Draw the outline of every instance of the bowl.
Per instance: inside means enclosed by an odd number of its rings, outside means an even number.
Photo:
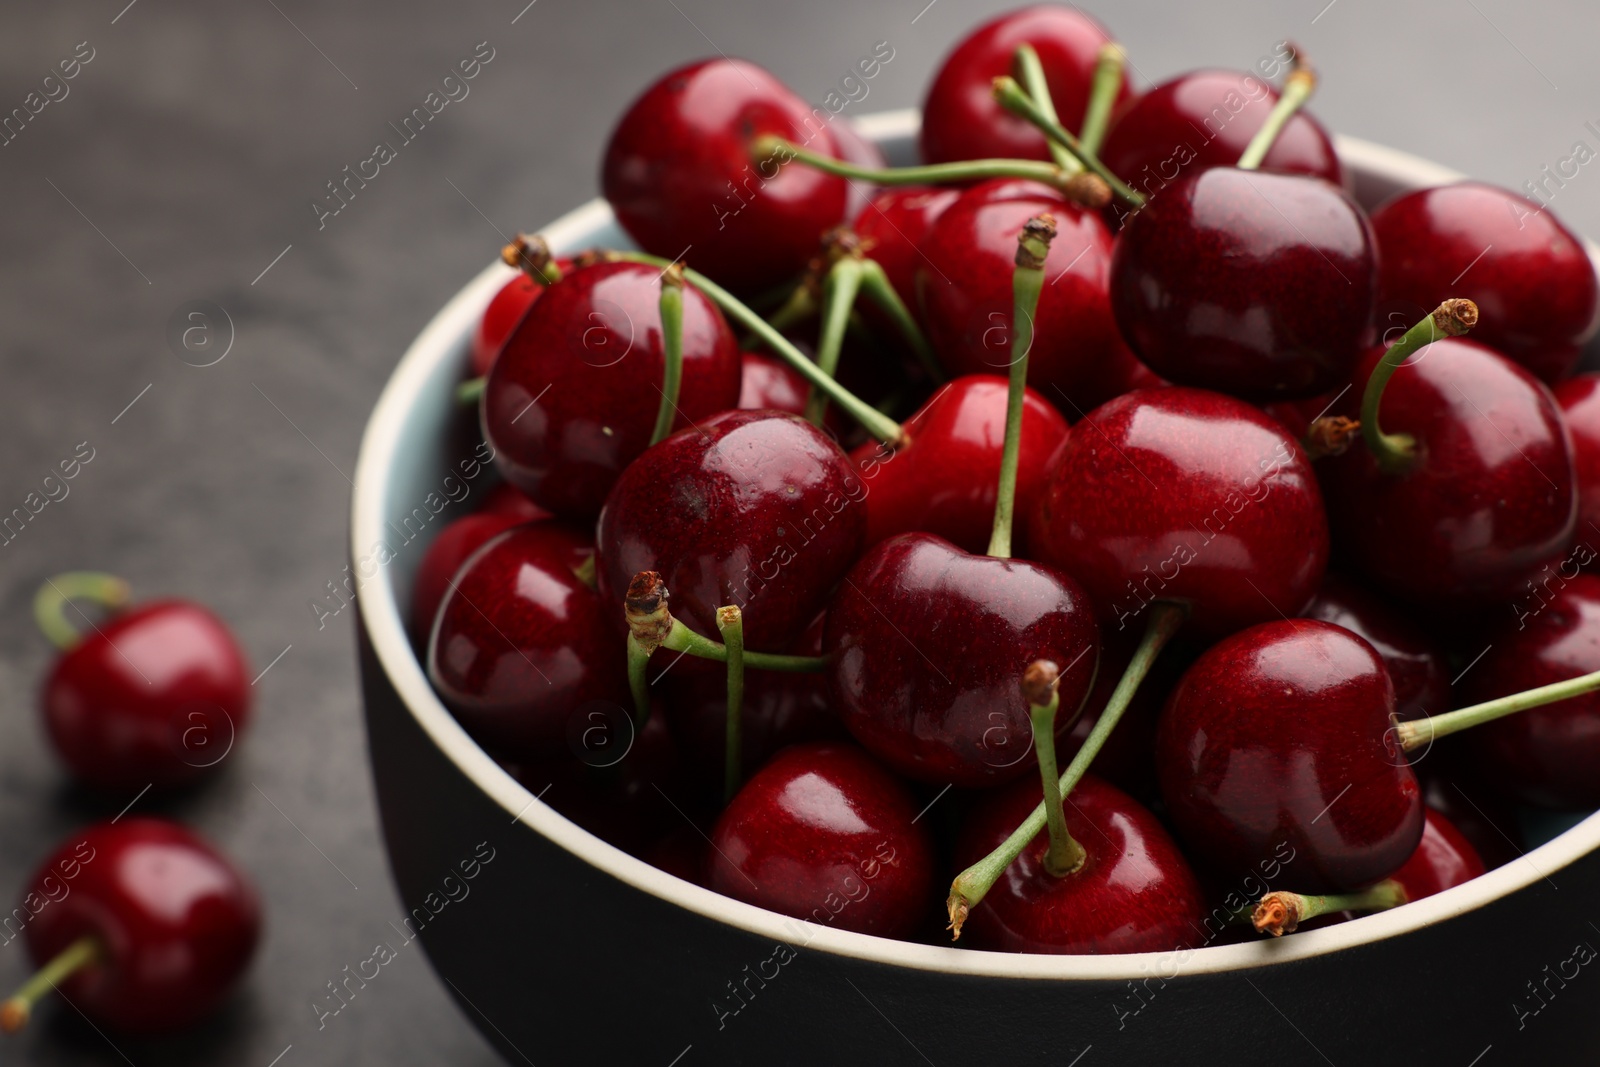
[[[1600,1014],[1584,1008],[1600,989],[1600,976],[1583,973],[1600,939],[1588,906],[1600,896],[1600,816],[1546,825],[1548,842],[1466,884],[1401,908],[1277,940],[1150,954],[1095,956],[1018,955],[895,941],[791,919],[717,894],[656,869],[580,829],[527,790],[480,749],[433,694],[403,625],[412,575],[430,535],[471,505],[454,503],[435,514],[430,500],[483,493],[493,474],[458,466],[452,457],[469,455],[453,398],[477,318],[510,269],[496,263],[463,288],[412,343],[381,396],[362,439],[353,504],[351,553],[358,584],[360,666],[371,760],[386,847],[406,913],[394,926],[419,941],[462,1010],[511,1064],[942,1064],[984,1062],[1239,1064],[1243,1063],[1483,1064],[1575,1059],[1600,1047]],[[1457,172],[1381,146],[1342,137],[1337,142],[1358,199],[1369,208],[1398,191],[1457,180]],[[604,202],[595,199],[541,230],[558,252],[598,245],[631,247]],[[865,116],[856,126],[896,163],[912,159],[919,119],[904,111]]]

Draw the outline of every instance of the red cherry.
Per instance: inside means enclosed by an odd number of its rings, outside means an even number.
[[[1156,762],[1161,789],[1174,824],[1189,853],[1228,875],[1252,873],[1277,857],[1299,891],[1320,893],[1352,890],[1377,881],[1400,867],[1415,849],[1422,831],[1423,807],[1419,782],[1390,732],[1395,693],[1380,655],[1367,642],[1344,628],[1318,620],[1292,619],[1264,623],[1232,635],[1212,647],[1184,674],[1163,712],[1157,735]],[[1294,851],[1292,860],[1278,853],[1286,846]]]
[[[649,253],[686,259],[689,265],[740,291],[757,292],[789,280],[804,269],[822,234],[845,218],[847,182],[809,167],[785,165],[776,158],[755,163],[752,144],[763,136],[776,136],[837,159],[839,152],[832,129],[807,104],[764,69],[742,60],[710,59],[673,70],[649,87],[628,109],[611,135],[602,167],[602,189],[624,229]]]
[[[545,523],[515,527],[490,540],[460,568],[439,608],[428,647],[427,668],[432,685],[467,730],[490,752],[521,764],[566,751],[567,732],[591,710],[630,706],[622,648],[596,594],[574,575],[570,567],[571,535],[552,535]]]
[[[1573,369],[1581,346],[1594,335],[1600,301],[1594,267],[1581,241],[1539,205],[1511,191],[1472,181],[1405,193],[1385,203],[1371,217],[1379,248],[1379,301],[1408,326],[1447,297],[1469,297],[1479,306],[1482,318],[1472,337],[1520,363],[1546,383],[1555,383]]]
[[[426,643],[441,604],[450,589],[451,582],[464,563],[484,544],[506,530],[523,524],[524,520],[505,511],[486,510],[454,520],[446,526],[429,546],[418,566],[413,585],[411,621],[413,635],[419,643]],[[545,521],[537,523],[557,559],[565,546],[568,567],[577,568],[593,556],[593,540],[575,529],[559,523]]]
[[[1579,498],[1578,539],[1588,543],[1591,538],[1600,537],[1600,473],[1600,374],[1588,373],[1578,375],[1555,386],[1555,399],[1570,433]]]
[[[1404,888],[1408,902],[1418,900],[1464,883],[1485,872],[1485,865],[1473,845],[1444,815],[1426,806],[1423,833],[1417,847],[1410,858],[1389,876]]]
[[[1049,836],[1042,830],[1009,866],[969,916],[962,931],[972,947],[1017,952],[1084,954],[1158,952],[1189,947],[1198,942],[1205,914],[1201,888],[1178,846],[1150,812],[1119,790],[1090,774],[1080,780],[1062,807],[1070,833],[1086,852],[1082,867],[1066,876],[1054,876],[1043,868]],[[1002,843],[1040,802],[1041,786],[1030,779],[985,798],[963,828],[955,856],[962,865],[978,861]]]
[[[479,509],[479,513],[503,513],[514,517],[523,522],[552,518],[551,514],[537,505],[523,493],[508,483],[502,482],[493,487],[484,498]]]
[[[772,409],[799,415],[804,413],[809,387],[803,377],[781,360],[758,353],[744,352],[741,356],[741,389],[737,406],[744,410]]]
[[[1112,347],[1107,358],[1093,374],[1081,393],[1078,402],[1080,410],[1070,411],[1071,415],[1081,418],[1083,412],[1090,411],[1108,401],[1139,389],[1161,388],[1172,384],[1149,368],[1119,339]]]
[[[70,976],[53,979],[61,994],[95,1024],[126,1034],[150,1035],[180,1031],[211,1012],[231,991],[253,956],[261,929],[257,895],[243,874],[204,840],[186,828],[166,820],[133,816],[92,826],[69,839],[35,872],[24,904],[34,914],[24,929],[31,959],[41,967],[71,951],[86,957]],[[19,1006],[15,998],[0,1010],[5,1029],[12,1032],[26,1020],[32,997]]]
[[[531,305],[544,290],[544,286],[534,280],[527,272],[520,271],[505,283],[491,300],[472,338],[470,359],[471,375],[477,378],[486,375],[507,339]]]
[[[1029,707],[1018,682],[1033,661],[1044,659],[1060,667],[1061,727],[1077,712],[1093,681],[1100,639],[1088,598],[1070,576],[1038,563],[969,554],[933,535],[911,533],[889,539],[868,550],[843,583],[827,614],[823,644],[835,706],[842,721],[861,744],[898,773],[932,784],[980,787],[1014,779],[1034,768]]]
[[[1129,220],[1117,242],[1110,275],[1111,306],[1129,346],[1153,372],[1172,381],[1262,400],[1313,396],[1345,383],[1363,346],[1370,343],[1376,274],[1374,237],[1361,209],[1340,188],[1312,178],[1215,167],[1178,179]]]
[[[118,610],[61,653],[44,682],[40,706],[52,743],[75,777],[98,789],[121,793],[146,788],[167,789],[187,785],[215,771],[248,727],[251,716],[251,674],[243,653],[225,623],[201,605],[184,600],[164,599]],[[68,596],[92,595],[71,587],[73,577],[99,579],[120,587],[125,600],[126,587],[119,580],[97,575],[62,575],[41,590],[41,604],[52,602],[65,640],[73,631],[58,610],[65,605],[52,591],[64,587]]]
[[[622,469],[647,448],[656,422],[665,362],[659,306],[662,283],[659,270],[641,263],[600,263],[571,271],[536,302],[508,341],[487,380],[482,406],[482,427],[503,476],[545,509],[576,518],[593,518]],[[733,334],[717,307],[694,286],[683,286],[682,380],[677,407],[680,428],[736,405],[740,385],[739,351]]]
[[[1330,573],[1302,616],[1339,625],[1366,640],[1381,656],[1395,689],[1397,717],[1408,721],[1450,709],[1450,685],[1442,650],[1413,621],[1395,611],[1368,590],[1342,577]]]
[[[1017,46],[1029,43],[1038,53],[1054,104],[1068,130],[1076,132],[1086,109],[1099,50],[1112,39],[1103,26],[1075,8],[1041,4],[1009,12],[975,29],[953,49],[935,76],[924,103],[920,140],[922,160],[932,163],[989,158],[1050,159],[1045,137],[1033,125],[1003,109],[993,98],[993,79],[1012,73]],[[1126,102],[1133,94],[1125,75],[1117,100]]]
[[[1012,277],[1018,236],[1027,220],[1044,212],[1054,216],[1057,232],[1044,265],[1045,282],[1034,318],[1034,342],[1029,358],[1028,384],[1074,417],[1083,410],[1088,387],[1122,342],[1111,314],[1108,286],[1112,249],[1111,234],[1097,214],[1071,204],[1038,182],[994,178],[969,188],[936,219],[923,243],[924,254],[918,267],[918,288],[929,340],[950,374],[1003,373],[1011,362]]]
[[[1473,769],[1468,766],[1470,752],[1452,744],[1434,747],[1417,766],[1427,807],[1442,814],[1465,836],[1488,867],[1494,868],[1513,862],[1525,853],[1525,844],[1515,805],[1496,790],[1484,784]]]
[[[933,843],[926,826],[918,825],[918,806],[908,789],[853,746],[834,743],[796,746],[781,753],[746,783],[719,819],[711,836],[714,851],[709,861],[708,886],[718,892],[789,916],[853,931],[900,938],[916,930],[935,899]]]
[[[910,443],[893,450],[871,441],[850,453],[866,486],[867,544],[874,544],[896,534],[917,531],[935,534],[970,552],[982,552],[989,542],[994,515],[1005,430],[1008,389],[1007,379],[988,375],[968,375],[949,382],[901,426]],[[1028,514],[1043,489],[1047,466],[1069,431],[1065,419],[1036,392],[1025,391],[1016,491],[1017,513]]]
[[[1572,539],[1577,513],[1576,479],[1568,436],[1550,392],[1527,371],[1472,340],[1448,337],[1409,356],[1390,379],[1379,406],[1384,435],[1409,434],[1415,441],[1414,461],[1401,473],[1385,474],[1365,442],[1318,462],[1337,544],[1377,587],[1420,606],[1471,605],[1519,595],[1526,579],[1562,555]],[[1350,396],[1360,397],[1382,353],[1373,349],[1358,362]]]
[[[879,263],[902,302],[914,311],[919,307],[916,283],[917,272],[923,261],[922,245],[932,224],[960,195],[960,190],[946,187],[898,186],[879,189],[855,218],[852,228],[863,244],[869,257]]]
[[[1193,630],[1212,637],[1303,610],[1322,579],[1328,552],[1326,519],[1313,471],[1298,444],[1274,419],[1240,400],[1196,389],[1174,387],[1128,393],[1096,409],[1074,428],[1055,460],[1029,527],[1028,544],[1036,557],[1080,578],[1112,630],[1121,631],[1154,599],[1188,604]]]

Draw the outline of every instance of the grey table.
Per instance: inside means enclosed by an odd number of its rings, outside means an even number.
[[[82,441],[95,450],[91,464],[0,555],[0,898],[8,898],[58,837],[135,799],[92,797],[72,788],[45,745],[32,704],[50,652],[29,621],[29,597],[46,574],[90,566],[126,574],[140,591],[199,597],[232,621],[259,672],[256,727],[218,780],[189,797],[135,805],[190,821],[224,845],[260,882],[270,913],[264,945],[240,996],[199,1031],[165,1042],[108,1041],[58,1004],[28,1034],[0,1048],[0,1061],[48,1064],[489,1064],[493,1055],[451,1005],[414,944],[321,1030],[312,1003],[342,968],[365,958],[400,914],[377,834],[357,696],[350,611],[321,621],[311,606],[343,572],[350,476],[363,423],[396,358],[437,307],[496,252],[502,231],[533,227],[594,195],[598,158],[613,117],[656,72],[714,50],[751,57],[817,102],[880,40],[895,54],[853,112],[915,104],[940,55],[968,26],[1005,5],[949,0],[865,4],[711,0],[473,0],[469,2],[253,0],[76,0],[50,5],[9,4],[0,19],[0,115],[20,106],[61,59],[93,55],[0,152],[0,245],[7,255],[0,297],[0,512],[10,512]],[[1108,1],[1097,12],[1122,38],[1147,83],[1199,64],[1248,67],[1286,36],[1301,43],[1324,74],[1315,110],[1334,129],[1411,149],[1499,183],[1519,186],[1599,140],[1600,70],[1591,57],[1597,16],[1584,0],[1545,4],[1537,18],[1509,0],[1158,3]],[[338,215],[318,217],[326,184],[360,161],[482,41],[494,58]],[[225,308],[235,334],[226,358],[209,368],[186,365],[170,351],[165,330],[174,311],[202,298]],[[1569,165],[1552,204],[1577,229],[1600,234],[1600,167]],[[27,973],[22,948],[0,947],[0,987]],[[604,945],[587,980],[603,995]]]

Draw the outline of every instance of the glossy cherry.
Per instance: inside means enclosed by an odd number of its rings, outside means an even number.
[[[1486,866],[1492,869],[1512,862],[1525,854],[1526,846],[1516,805],[1496,789],[1484,783],[1471,761],[1470,750],[1446,743],[1430,750],[1427,756],[1415,765],[1424,789],[1424,798],[1428,808],[1441,814],[1469,841]]]
[[[502,475],[541,506],[560,515],[592,519],[621,471],[649,445],[661,401],[664,360],[660,312],[661,272],[642,263],[599,263],[571,271],[544,293],[511,335],[488,377],[482,403],[482,428]],[[694,286],[683,286],[682,382],[677,403],[679,427],[735,406],[740,390],[740,357],[735,337],[717,307]]]
[[[513,516],[524,522],[552,518],[551,514],[536,504],[522,492],[506,482],[500,482],[490,489],[483,499],[479,511],[485,513],[499,513]]]
[[[471,339],[470,360],[471,375],[477,377],[486,375],[507,340],[532,304],[544,290],[545,286],[525,270],[519,270],[496,293],[486,308]],[[558,259],[555,267],[563,272],[573,268],[569,259]]]
[[[933,223],[961,195],[960,190],[947,187],[898,186],[879,189],[855,218],[852,228],[863,244],[868,256],[879,263],[902,301],[914,312],[919,307],[916,277],[923,260],[922,246]]]
[[[1577,515],[1576,479],[1568,436],[1550,392],[1527,371],[1473,340],[1447,337],[1409,356],[1388,382],[1379,407],[1384,434],[1409,434],[1415,441],[1414,460],[1397,473],[1385,473],[1364,442],[1318,462],[1337,544],[1376,587],[1423,606],[1470,605],[1519,596],[1527,579],[1565,554],[1573,534]],[[1374,349],[1359,361],[1349,396],[1360,397],[1382,353]]]
[[[1579,496],[1578,541],[1600,546],[1600,374],[1587,373],[1574,376],[1555,387],[1554,395],[1570,434]]]
[[[1443,651],[1420,627],[1365,588],[1344,577],[1329,572],[1312,603],[1302,612],[1304,617],[1340,625],[1366,640],[1380,654],[1394,686],[1397,716],[1404,721],[1449,710],[1450,684]]]
[[[251,670],[228,626],[205,607],[187,600],[163,599],[118,609],[82,634],[58,658],[44,681],[39,705],[53,746],[76,778],[98,789],[126,794],[151,786],[164,790],[186,785],[215,772],[249,726],[252,709]],[[53,581],[64,588],[73,576],[61,576]],[[47,584],[40,597],[55,587]]]
[[[1112,633],[1127,629],[1153,600],[1177,601],[1190,607],[1192,630],[1212,637],[1303,610],[1322,580],[1328,554],[1328,530],[1316,479],[1298,443],[1275,420],[1241,400],[1197,389],[1174,387],[1130,392],[1092,411],[1072,431],[1054,462],[1038,507],[1031,516],[1027,542],[1034,557],[1062,568],[1084,583]]]
[[[1389,876],[1404,888],[1408,901],[1415,901],[1464,883],[1486,872],[1485,864],[1470,841],[1446,816],[1430,807],[1425,807],[1422,837],[1411,857]]]
[[[446,526],[429,546],[418,566],[413,585],[411,619],[412,632],[418,643],[425,643],[431,631],[438,607],[445,597],[458,570],[480,547],[499,534],[525,522],[510,511],[486,509],[477,513],[461,517]],[[558,555],[565,548],[569,566],[576,568],[592,557],[594,550],[593,540],[574,527],[546,520],[536,524]]]
[[[1019,44],[1031,44],[1038,54],[1055,106],[1068,130],[1077,131],[1087,105],[1099,50],[1112,39],[1103,26],[1074,7],[1038,5],[1009,12],[980,26],[961,41],[945,59],[930,85],[924,104],[920,139],[922,160],[931,163],[988,158],[1050,159],[1044,136],[1030,124],[1000,107],[991,90],[996,77],[1013,73],[1013,59]],[[1117,100],[1126,102],[1133,94],[1125,76]]]
[[[741,388],[737,407],[746,410],[772,409],[798,415],[804,413],[809,387],[804,378],[785,363],[773,357],[758,353],[746,352],[741,355]]]
[[[671,595],[673,613],[698,634],[716,635],[715,610],[730,603],[742,607],[746,647],[769,652],[790,648],[821,611],[827,597],[861,552],[865,535],[864,484],[844,453],[822,432],[797,416],[775,411],[732,411],[706,420],[659,443],[630,465],[614,488],[599,521],[599,591],[608,611],[622,624],[624,594],[635,573],[659,571]]]
[[[1159,952],[1188,947],[1199,942],[1205,910],[1201,888],[1180,849],[1154,815],[1126,794],[1091,774],[1079,782],[1062,808],[1070,831],[1086,852],[1081,868],[1063,876],[1050,875],[1043,867],[1048,835],[1042,831],[1009,866],[967,918],[962,941],[974,948],[1019,952],[1087,954]],[[964,865],[982,859],[1005,840],[1041,800],[1038,780],[1019,782],[984,799],[963,826],[956,850],[957,863]]]
[[[1129,220],[1116,244],[1110,275],[1111,307],[1129,346],[1152,371],[1169,380],[1259,400],[1307,397],[1344,385],[1364,345],[1370,344],[1376,279],[1375,242],[1363,212],[1340,188],[1312,178],[1215,167],[1179,178]]]
[[[570,566],[571,543],[536,524],[516,527],[492,538],[460,568],[438,610],[427,650],[427,668],[432,685],[465,728],[491,753],[516,762],[530,762],[566,751],[568,731],[591,710],[629,706],[623,649],[596,593],[575,576]]]
[[[843,723],[863,746],[901,775],[934,784],[979,787],[1012,780],[1033,769],[1029,708],[1018,681],[1034,660],[1050,660],[1061,669],[1059,726],[1064,727],[1078,711],[1092,683],[1098,659],[1099,636],[1092,605],[1078,584],[1066,574],[1038,563],[970,554],[933,535],[914,533],[893,537],[869,549],[847,577],[828,610],[823,642],[836,709]]]
[[[1594,268],[1584,245],[1546,209],[1514,192],[1478,182],[1464,182],[1397,195],[1371,215],[1380,251],[1379,300],[1383,309],[1409,324],[1450,296],[1473,299],[1482,314],[1473,338],[1519,363],[1551,385],[1571,371],[1582,344],[1595,334],[1600,298]]]
[[[61,993],[94,1024],[123,1034],[150,1035],[180,1031],[208,1014],[229,995],[254,954],[261,927],[258,897],[246,877],[213,847],[190,830],[164,819],[126,816],[117,821],[97,824],[72,836],[42,864],[30,882],[23,904],[33,916],[23,929],[31,958],[42,967],[87,938],[92,946],[89,960],[57,984]],[[9,1024],[25,1021],[28,1012],[9,1005],[1,1013]]]
[[[624,229],[648,252],[665,257],[685,257],[690,266],[741,292],[759,292],[793,278],[803,270],[824,231],[844,220],[847,207],[847,182],[809,167],[753,159],[752,146],[761,136],[777,136],[821,154],[838,157],[838,146],[828,123],[770,73],[744,60],[709,59],[674,70],[650,86],[627,110],[611,135],[602,166],[601,187]]]
[[[1157,734],[1156,762],[1163,798],[1187,853],[1228,876],[1254,873],[1286,845],[1294,851],[1284,879],[1301,892],[1327,893],[1357,889],[1390,875],[1414,852],[1422,832],[1423,808],[1419,783],[1391,731],[1395,692],[1382,659],[1369,643],[1344,628],[1322,621],[1291,619],[1264,623],[1227,637],[1203,654],[1181,679],[1164,710]]]
[[[888,937],[905,937],[917,929],[935,901],[933,842],[927,826],[918,822],[919,806],[906,787],[859,750],[845,743],[798,745],[782,752],[746,783],[720,817],[711,836],[714,850],[708,862],[707,886],[718,892],[783,914],[827,926]]]

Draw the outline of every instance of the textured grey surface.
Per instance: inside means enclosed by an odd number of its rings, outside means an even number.
[[[530,228],[593,195],[597,160],[613,116],[656,71],[717,49],[761,62],[814,101],[881,39],[896,53],[854,112],[914,104],[941,54],[968,25],[1006,5],[947,0],[865,4],[717,0],[388,2],[98,0],[8,7],[0,17],[0,112],[9,112],[84,40],[95,57],[0,155],[0,245],[7,255],[0,297],[0,512],[10,512],[83,440],[95,459],[0,557],[0,847],[0,897],[9,896],[58,837],[133,798],[91,798],[70,788],[42,738],[32,704],[49,652],[29,621],[27,601],[44,575],[85,565],[122,572],[142,591],[199,597],[233,622],[258,671],[292,645],[259,683],[256,727],[218,781],[179,801],[138,804],[190,820],[232,852],[260,883],[270,911],[265,945],[240,997],[214,1022],[174,1042],[110,1044],[58,1004],[0,1055],[6,1063],[188,1064],[323,1064],[483,1064],[493,1056],[445,998],[415,945],[320,1030],[311,1004],[343,967],[364,960],[400,914],[378,841],[358,709],[349,611],[319,627],[308,602],[342,574],[350,475],[363,422],[392,364],[435,309],[495,252],[498,229]],[[1517,186],[1572,154],[1575,141],[1600,150],[1600,72],[1591,55],[1599,17],[1585,0],[1524,7],[1506,1],[1169,4],[1150,1],[1099,6],[1147,82],[1196,65],[1248,66],[1288,35],[1315,57],[1324,81],[1314,110],[1334,129],[1407,148],[1494,181]],[[356,164],[481,41],[495,50],[481,74],[323,230],[309,205],[344,166]],[[172,311],[195,298],[216,301],[231,315],[237,339],[223,362],[201,370],[178,361],[163,338]],[[1575,229],[1600,234],[1600,167],[1581,167],[1553,203]],[[572,976],[604,996],[604,973],[627,949],[599,944],[592,974]],[[0,946],[0,987],[26,971],[20,944]]]

